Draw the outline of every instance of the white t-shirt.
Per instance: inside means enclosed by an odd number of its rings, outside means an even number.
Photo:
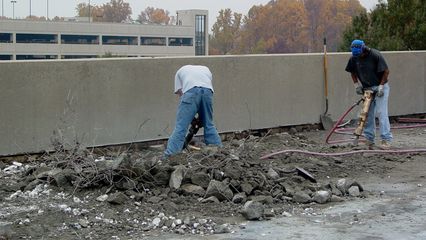
[[[199,65],[185,65],[178,70],[175,76],[175,94],[181,89],[183,94],[194,87],[202,87],[211,89],[213,92],[212,79],[212,74],[208,67]]]

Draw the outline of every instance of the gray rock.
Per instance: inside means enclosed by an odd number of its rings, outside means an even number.
[[[359,197],[360,195],[360,190],[358,186],[354,186],[350,187],[348,191],[349,195],[350,196],[355,197]]]
[[[208,186],[210,182],[210,177],[207,173],[201,172],[200,172],[193,174],[191,177],[191,182],[196,185],[200,186],[206,189]]]
[[[354,186],[357,186],[359,191],[361,192],[365,190],[363,188],[358,182],[351,180],[346,179],[342,178],[344,179],[339,179],[336,185],[336,186],[344,195],[349,193],[349,189]]]
[[[148,198],[147,202],[148,201],[150,203],[156,204],[163,200],[163,198],[155,196]]]
[[[297,192],[293,195],[293,201],[300,203],[308,203],[312,202],[312,200],[310,196],[305,192],[301,191]]]
[[[52,184],[57,186],[60,187],[64,187],[71,186],[71,182],[69,180],[69,176],[73,174],[73,170],[68,170],[68,171],[56,168],[56,169],[49,170],[41,173],[37,174],[36,178],[46,180]]]
[[[80,219],[78,222],[81,227],[83,228],[87,228],[89,226],[90,222],[88,220],[84,219]]]
[[[201,203],[220,203],[220,201],[214,196],[212,196],[205,199],[203,199],[202,198]]]
[[[250,195],[253,190],[253,186],[249,183],[242,183],[241,186],[241,190],[247,194],[248,195]]]
[[[108,202],[112,204],[116,204],[119,205],[123,204],[130,199],[123,193],[121,192],[117,192],[108,196],[107,201]]]
[[[221,182],[214,180],[210,181],[210,182],[206,192],[206,197],[214,196],[218,198],[219,201],[227,200],[231,201],[233,197],[233,193],[231,189],[229,187],[227,183]]]
[[[202,153],[206,155],[213,155],[217,153],[218,153],[219,147],[214,145],[210,145],[203,147],[201,150]]]
[[[330,202],[342,202],[345,200],[343,198],[338,196],[332,195],[331,200],[330,198]]]
[[[154,218],[152,221],[152,225],[155,227],[161,227],[161,219],[157,217],[158,218]]]
[[[96,164],[98,171],[103,172],[103,171],[112,170],[114,171],[117,170],[124,161],[128,159],[127,154],[124,153],[112,160],[98,161]]]
[[[330,184],[331,188],[331,190],[332,194],[338,196],[342,196],[343,194],[334,184]]]
[[[271,204],[273,203],[273,199],[272,196],[258,195],[257,196],[253,196],[249,197],[249,200],[252,201],[259,202],[265,204]]]
[[[279,174],[272,168],[269,168],[267,175],[268,177],[274,180],[279,178]]]
[[[190,194],[196,195],[199,196],[204,196],[205,194],[205,190],[200,186],[195,185],[191,184],[185,184],[181,186],[181,188],[185,193]]]
[[[248,220],[258,220],[262,217],[264,212],[264,208],[263,204],[259,202],[249,201],[247,202],[246,202],[242,210],[242,215]]]
[[[336,184],[337,189],[343,194],[346,194],[347,190],[346,185],[347,187],[347,180],[344,178],[340,179],[339,179]]]
[[[97,201],[102,202],[106,201],[108,199],[108,195],[104,194],[105,195],[102,195],[96,198]]]
[[[154,177],[156,184],[156,185],[163,186],[167,186],[169,184],[170,180],[170,173],[165,169],[161,169],[157,174],[156,173]]]
[[[218,225],[214,226],[214,234],[218,234],[229,233],[231,232],[229,225],[230,224],[221,224],[223,225]]]
[[[2,161],[0,161],[0,170],[2,170],[8,166]]]
[[[247,197],[245,193],[244,192],[240,192],[242,193],[235,194],[232,200],[233,203],[245,203],[247,201]]]
[[[170,178],[169,183],[170,188],[175,189],[179,189],[182,183],[186,169],[184,166],[180,165],[176,167],[175,171],[171,174]]]
[[[323,204],[327,202],[331,199],[332,194],[328,191],[318,191],[314,193],[313,200],[318,203],[321,204]]]
[[[275,217],[275,210],[271,208],[272,209],[264,209],[263,217],[267,219],[271,219],[271,218]]]
[[[232,163],[233,164],[228,164],[224,170],[225,176],[238,181],[241,176],[241,174],[243,171],[241,167]]]

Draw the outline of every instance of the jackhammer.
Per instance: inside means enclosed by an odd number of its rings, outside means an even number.
[[[360,136],[361,136],[364,130],[367,121],[368,115],[369,110],[372,102],[373,101],[375,96],[375,92],[371,90],[365,90],[362,98],[363,106],[361,109],[361,114],[360,112],[359,118],[358,125],[354,132],[355,137],[354,141],[354,145],[358,145]]]
[[[183,149],[185,149],[187,148],[189,143],[192,139],[195,134],[197,134],[198,130],[202,127],[202,122],[199,116],[195,116],[192,121],[191,124],[191,126],[189,130],[187,135],[186,135],[183,147]]]

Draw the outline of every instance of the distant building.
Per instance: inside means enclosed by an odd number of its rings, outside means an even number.
[[[40,21],[10,20],[0,20],[0,60],[58,59],[91,58],[103,56],[127,56],[132,57],[155,56],[191,56],[208,54],[208,10],[183,10],[177,12],[177,25],[127,24],[90,22],[81,22],[79,18],[75,18],[62,22]]]

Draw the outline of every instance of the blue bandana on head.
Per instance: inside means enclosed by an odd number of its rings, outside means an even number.
[[[364,41],[360,40],[356,39],[358,40],[354,40],[351,45],[351,51],[353,56],[356,57],[360,56],[361,55],[363,50],[365,46],[365,45]]]

